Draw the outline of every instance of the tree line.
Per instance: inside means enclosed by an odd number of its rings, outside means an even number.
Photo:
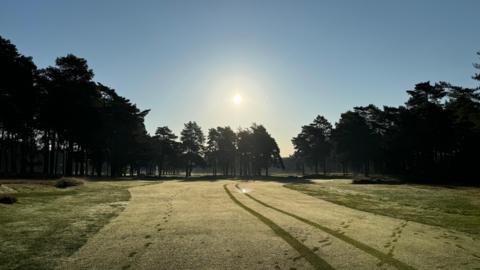
[[[155,134],[150,135],[145,129],[144,120],[150,110],[143,110],[111,88],[93,80],[94,75],[86,60],[70,54],[56,59],[55,65],[39,70],[31,58],[20,54],[9,40],[0,36],[0,176],[38,176],[105,175],[115,177],[124,175],[135,176],[143,175],[160,176],[184,172],[188,178],[195,167],[201,167],[215,176],[247,176],[268,175],[271,167],[285,168],[277,143],[264,126],[254,124],[248,128],[235,131],[228,127],[210,128],[206,136],[196,122],[187,122],[179,137],[166,126],[157,128]],[[295,151],[291,158],[299,171],[326,174],[332,172],[375,174],[393,174],[432,179],[476,179],[479,175],[476,169],[477,155],[480,151],[480,89],[458,86],[445,82],[421,82],[407,92],[409,97],[404,105],[396,107],[368,105],[354,108],[342,114],[338,122],[333,125],[320,114],[309,124],[302,127],[300,133],[292,139]],[[480,71],[471,78],[480,82]],[[474,69],[480,69],[480,64],[474,64]]]
[[[229,176],[248,176],[268,174],[271,166],[284,167],[277,143],[262,125],[254,124],[249,128],[235,132],[229,127],[219,127],[209,130],[206,141],[202,130],[196,122],[187,122],[180,134],[180,139],[166,126],[157,128],[155,134],[151,135],[145,130],[144,120],[149,111],[140,109],[128,99],[121,96],[113,89],[93,80],[95,74],[89,67],[86,60],[71,54],[56,59],[55,65],[42,69],[38,69],[31,58],[20,54],[10,41],[0,36],[0,176],[97,176],[107,175],[113,177],[128,175],[133,176],[145,175],[159,176],[184,172],[186,177],[191,176],[194,167],[210,167],[214,176],[218,173]]]
[[[478,178],[480,174],[476,167],[480,150],[480,87],[470,88],[455,85],[445,82],[431,83],[427,81],[416,84],[413,89],[407,91],[409,97],[404,106],[394,107],[384,106],[380,108],[374,105],[356,107],[342,114],[339,121],[334,126],[321,116],[317,116],[311,124],[303,126],[300,133],[291,140],[296,150],[292,156],[295,161],[298,169],[305,171],[305,166],[317,175],[322,168],[325,174],[328,167],[346,173],[350,171],[363,173],[367,176],[372,173],[392,174],[415,177],[426,180],[443,179],[459,181],[471,181]],[[472,76],[473,80],[480,81],[480,72]],[[480,69],[480,64],[474,64],[474,69]]]

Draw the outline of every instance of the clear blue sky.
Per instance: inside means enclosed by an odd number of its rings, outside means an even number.
[[[400,105],[406,101],[405,90],[412,88],[416,82],[443,80],[467,86],[474,86],[472,63],[478,60],[475,54],[480,48],[480,0],[466,1],[396,1],[390,0],[366,1],[262,1],[85,1],[2,1],[0,8],[0,34],[15,43],[22,54],[32,56],[39,67],[52,66],[56,57],[72,53],[87,59],[96,74],[96,80],[112,87],[144,109],[152,109],[146,120],[147,129],[152,133],[157,126],[167,125],[178,133],[186,121],[195,120],[206,130],[219,125],[247,126],[254,122],[264,124],[277,140],[284,156],[292,152],[290,139],[298,133],[301,125],[309,123],[318,113],[335,123],[341,113],[358,105]],[[234,105],[231,100],[237,92],[243,97],[242,105]]]

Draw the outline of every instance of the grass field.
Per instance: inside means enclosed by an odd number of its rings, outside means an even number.
[[[18,202],[12,205],[0,205],[0,269],[52,269],[61,258],[69,256],[85,243],[89,237],[94,234],[124,209],[130,197],[128,188],[146,183],[129,181],[115,182],[88,182],[82,186],[60,189],[53,187],[54,181],[13,181],[0,181],[0,193],[9,193],[17,196]]]
[[[102,182],[88,182],[84,185],[65,189],[54,188],[52,181],[38,182],[1,182],[0,193],[14,193],[19,202],[12,205],[0,205],[0,269],[264,269],[480,269],[480,244],[478,230],[479,189],[404,185],[354,185],[345,180],[315,180],[311,184],[274,181],[205,180],[201,178],[194,181],[174,180],[159,182],[128,181]]]
[[[315,184],[288,184],[287,187],[321,199],[352,208],[377,214],[423,223],[474,234],[480,234],[480,188],[470,187],[436,186],[405,184],[394,185],[390,184],[352,184],[350,180],[342,181],[319,181]]]

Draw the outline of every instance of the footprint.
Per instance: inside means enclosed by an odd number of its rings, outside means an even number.
[[[298,256],[296,257],[295,257],[291,260],[296,261],[302,258],[304,256]]]
[[[330,245],[333,243],[330,242],[328,242],[324,244],[320,247],[325,247]]]
[[[143,238],[147,239],[151,238],[151,235],[147,235]]]
[[[147,243],[143,246],[148,247],[152,244],[151,242],[147,242]]]
[[[318,243],[322,243],[330,241],[329,240],[328,236],[327,238],[323,239],[324,240],[319,240]]]
[[[135,251],[131,252],[128,256],[128,257],[132,257],[136,255],[137,253],[138,252]],[[130,267],[130,266],[129,265],[129,267]]]

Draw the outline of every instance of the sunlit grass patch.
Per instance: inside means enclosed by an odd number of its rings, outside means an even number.
[[[44,183],[26,182],[1,184],[4,189],[14,193],[18,200],[17,204],[9,205],[0,205],[0,238],[2,242],[0,246],[0,269],[53,269],[60,258],[68,256],[74,252],[86,242],[88,238],[105,225],[113,217],[119,214],[126,204],[130,197],[128,188],[143,183],[139,182],[88,182],[81,186],[77,186],[66,189],[55,188],[53,182]]]
[[[442,227],[474,234],[480,234],[480,189],[472,187],[450,187],[406,184],[398,185],[369,184],[363,185],[332,181],[324,183],[308,184],[289,184],[284,187],[300,191],[309,195],[352,208],[378,214]]]

